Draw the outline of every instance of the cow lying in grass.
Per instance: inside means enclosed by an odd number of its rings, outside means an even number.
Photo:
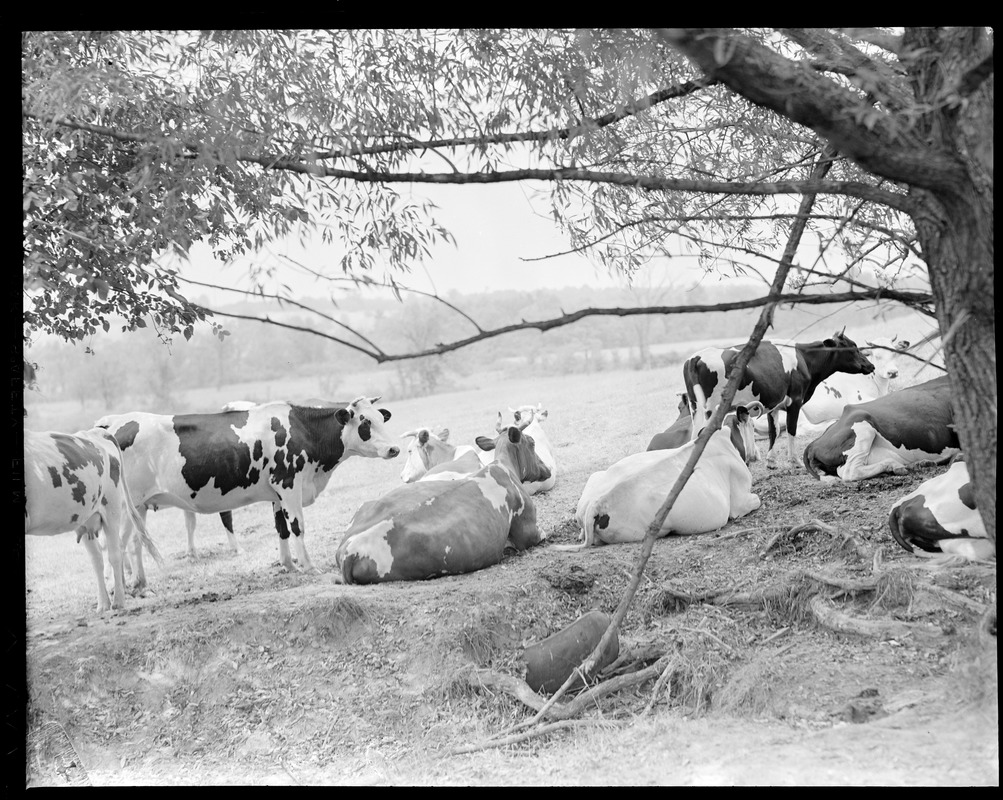
[[[911,553],[914,546],[926,552],[950,554],[973,560],[987,560],[995,558],[995,545],[988,537],[984,523],[975,505],[973,489],[966,464],[958,459],[943,473],[922,483],[916,490],[895,503],[890,510],[889,526],[895,542]]]
[[[630,455],[588,479],[575,512],[581,531],[582,543],[577,545],[554,545],[559,550],[579,550],[594,545],[641,541],[693,451],[695,440],[675,449],[656,450]],[[696,534],[719,529],[731,520],[745,515],[760,507],[760,498],[751,491],[752,477],[747,464],[757,459],[751,415],[747,407],[739,406],[726,416],[721,428],[712,435],[694,470],[661,527],[658,538],[673,534]],[[761,413],[762,407],[757,403],[752,407],[755,414]]]
[[[506,428],[494,441],[478,436],[478,446],[495,451],[494,461],[456,479],[424,479],[398,487],[379,499],[363,504],[354,516],[335,555],[341,578],[345,583],[371,583],[407,580],[418,580],[479,570],[499,562],[507,545],[520,551],[537,544],[545,537],[537,526],[535,504],[524,488],[522,479],[544,470],[531,441],[514,426]]]

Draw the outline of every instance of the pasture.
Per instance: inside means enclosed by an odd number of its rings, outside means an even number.
[[[478,668],[519,677],[521,650],[596,607],[612,614],[627,584],[639,547],[623,544],[570,554],[539,546],[479,572],[414,583],[346,587],[332,582],[335,549],[356,508],[400,483],[401,457],[390,461],[353,458],[336,470],[326,490],[306,512],[308,551],[323,575],[281,573],[270,506],[257,503],[232,514],[241,554],[230,555],[219,518],[199,516],[195,560],[186,559],[182,512],[167,508],[148,515],[149,531],[165,556],[165,568],[148,565],[150,588],[121,612],[96,616],[93,575],[84,549],[71,534],[26,540],[29,785],[362,784],[586,785],[590,784],[963,785],[999,783],[995,637],[979,637],[980,612],[995,594],[995,565],[935,569],[895,546],[885,524],[890,505],[939,470],[932,468],[851,485],[821,485],[802,469],[751,467],[762,508],[714,533],[659,540],[620,634],[621,653],[634,654],[634,669],[668,651],[676,654],[661,678],[598,699],[576,724],[510,744],[464,752],[534,714],[513,696],[478,677]],[[485,381],[477,389],[383,404],[393,413],[387,430],[397,434],[420,425],[447,426],[454,444],[493,432],[496,411],[542,402],[559,469],[555,490],[535,498],[540,525],[553,544],[577,541],[574,508],[589,474],[645,447],[652,434],[675,420],[681,370],[673,368]]]

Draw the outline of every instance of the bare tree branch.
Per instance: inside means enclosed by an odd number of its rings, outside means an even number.
[[[868,106],[857,95],[804,65],[790,60],[747,37],[726,29],[675,28],[659,30],[664,40],[689,57],[710,76],[718,78],[730,88],[750,101],[811,129],[831,142],[835,148],[874,175],[935,191],[944,191],[963,181],[964,166],[952,153],[932,147],[914,130],[902,125],[902,121]]]
[[[909,213],[915,203],[906,195],[881,189],[867,183],[854,181],[822,181],[736,182],[680,179],[607,172],[579,168],[527,169],[465,173],[386,172],[379,170],[356,171],[333,168],[280,155],[255,153],[236,147],[233,151],[233,158],[240,162],[257,164],[267,169],[281,170],[323,178],[339,178],[364,183],[487,184],[538,180],[548,182],[570,181],[628,186],[647,191],[674,191],[736,195],[834,194],[855,197]],[[129,133],[110,128],[76,121],[64,116],[41,117],[22,110],[22,116],[66,127],[88,131],[123,141],[164,144],[170,142],[194,152],[203,146],[157,135]]]
[[[347,346],[372,358],[378,363],[407,360],[452,352],[480,341],[521,330],[534,329],[543,332],[565,326],[591,316],[616,316],[625,317],[650,314],[659,315],[724,311],[762,307],[770,303],[815,305],[884,299],[897,301],[912,306],[921,306],[932,301],[928,293],[903,291],[879,288],[872,288],[860,291],[811,295],[794,294],[770,295],[753,299],[695,306],[657,306],[614,308],[586,308],[551,319],[536,321],[524,321],[492,329],[482,330],[475,335],[448,343],[441,343],[421,351],[397,354],[388,354],[374,344],[370,349],[309,327],[295,325],[264,317],[226,312],[194,304],[207,313],[225,317],[250,320],[313,334]]]
[[[314,157],[321,159],[335,159],[347,156],[370,155],[411,150],[427,150],[465,146],[563,140],[605,127],[646,110],[668,100],[685,96],[717,83],[712,79],[689,81],[665,88],[624,105],[619,109],[593,119],[583,120],[579,125],[542,131],[519,132],[513,133],[414,141],[316,153]]]

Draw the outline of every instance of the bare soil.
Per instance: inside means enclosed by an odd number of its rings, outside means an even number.
[[[998,720],[995,622],[989,633],[981,610],[995,607],[995,564],[926,568],[930,563],[897,548],[886,529],[889,505],[936,471],[928,469],[853,485],[817,483],[802,470],[770,470],[757,463],[753,468],[763,508],[713,534],[659,540],[620,633],[625,675],[669,653],[673,666],[662,683],[653,680],[595,700],[577,723],[506,745],[477,748],[535,714],[508,692],[478,686],[478,668],[522,678],[522,649],[596,608],[613,614],[640,548],[621,544],[568,554],[542,545],[475,574],[369,587],[336,585],[331,574],[337,535],[316,535],[309,542],[312,559],[328,572],[319,576],[280,573],[266,508],[236,516],[243,555],[231,556],[207,521],[200,521],[200,561],[220,566],[212,578],[175,586],[153,567],[150,591],[115,614],[45,612],[28,593],[28,785],[378,784],[509,785],[998,785]],[[540,519],[553,544],[577,539],[573,516],[580,480],[537,499]],[[330,511],[325,494],[307,513],[314,530],[342,528],[351,509]],[[167,572],[194,575],[181,555],[170,555]],[[720,590],[735,590],[748,602],[729,603]],[[812,609],[826,609],[828,626]]]

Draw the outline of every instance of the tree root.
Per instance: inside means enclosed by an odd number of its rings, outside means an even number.
[[[890,639],[899,640],[909,638],[917,639],[928,644],[941,640],[944,634],[940,627],[929,624],[871,620],[851,616],[843,613],[829,604],[818,594],[809,599],[809,607],[816,621],[825,628],[841,634],[855,635],[867,638]]]
[[[828,534],[832,537],[841,539],[841,546],[850,548],[861,560],[867,560],[868,554],[860,543],[852,536],[836,529],[824,523],[816,518],[807,523],[778,533],[771,538],[760,553],[760,558],[764,557],[774,549],[782,539],[813,530],[818,530]]]
[[[543,716],[550,719],[563,720],[576,717],[604,696],[636,686],[661,675],[667,662],[667,656],[663,656],[654,664],[634,672],[617,676],[593,686],[566,703],[555,703],[546,708],[548,702],[531,689],[523,680],[488,669],[474,669],[468,677],[469,684],[476,688],[487,688],[505,692],[538,713],[546,709]]]

